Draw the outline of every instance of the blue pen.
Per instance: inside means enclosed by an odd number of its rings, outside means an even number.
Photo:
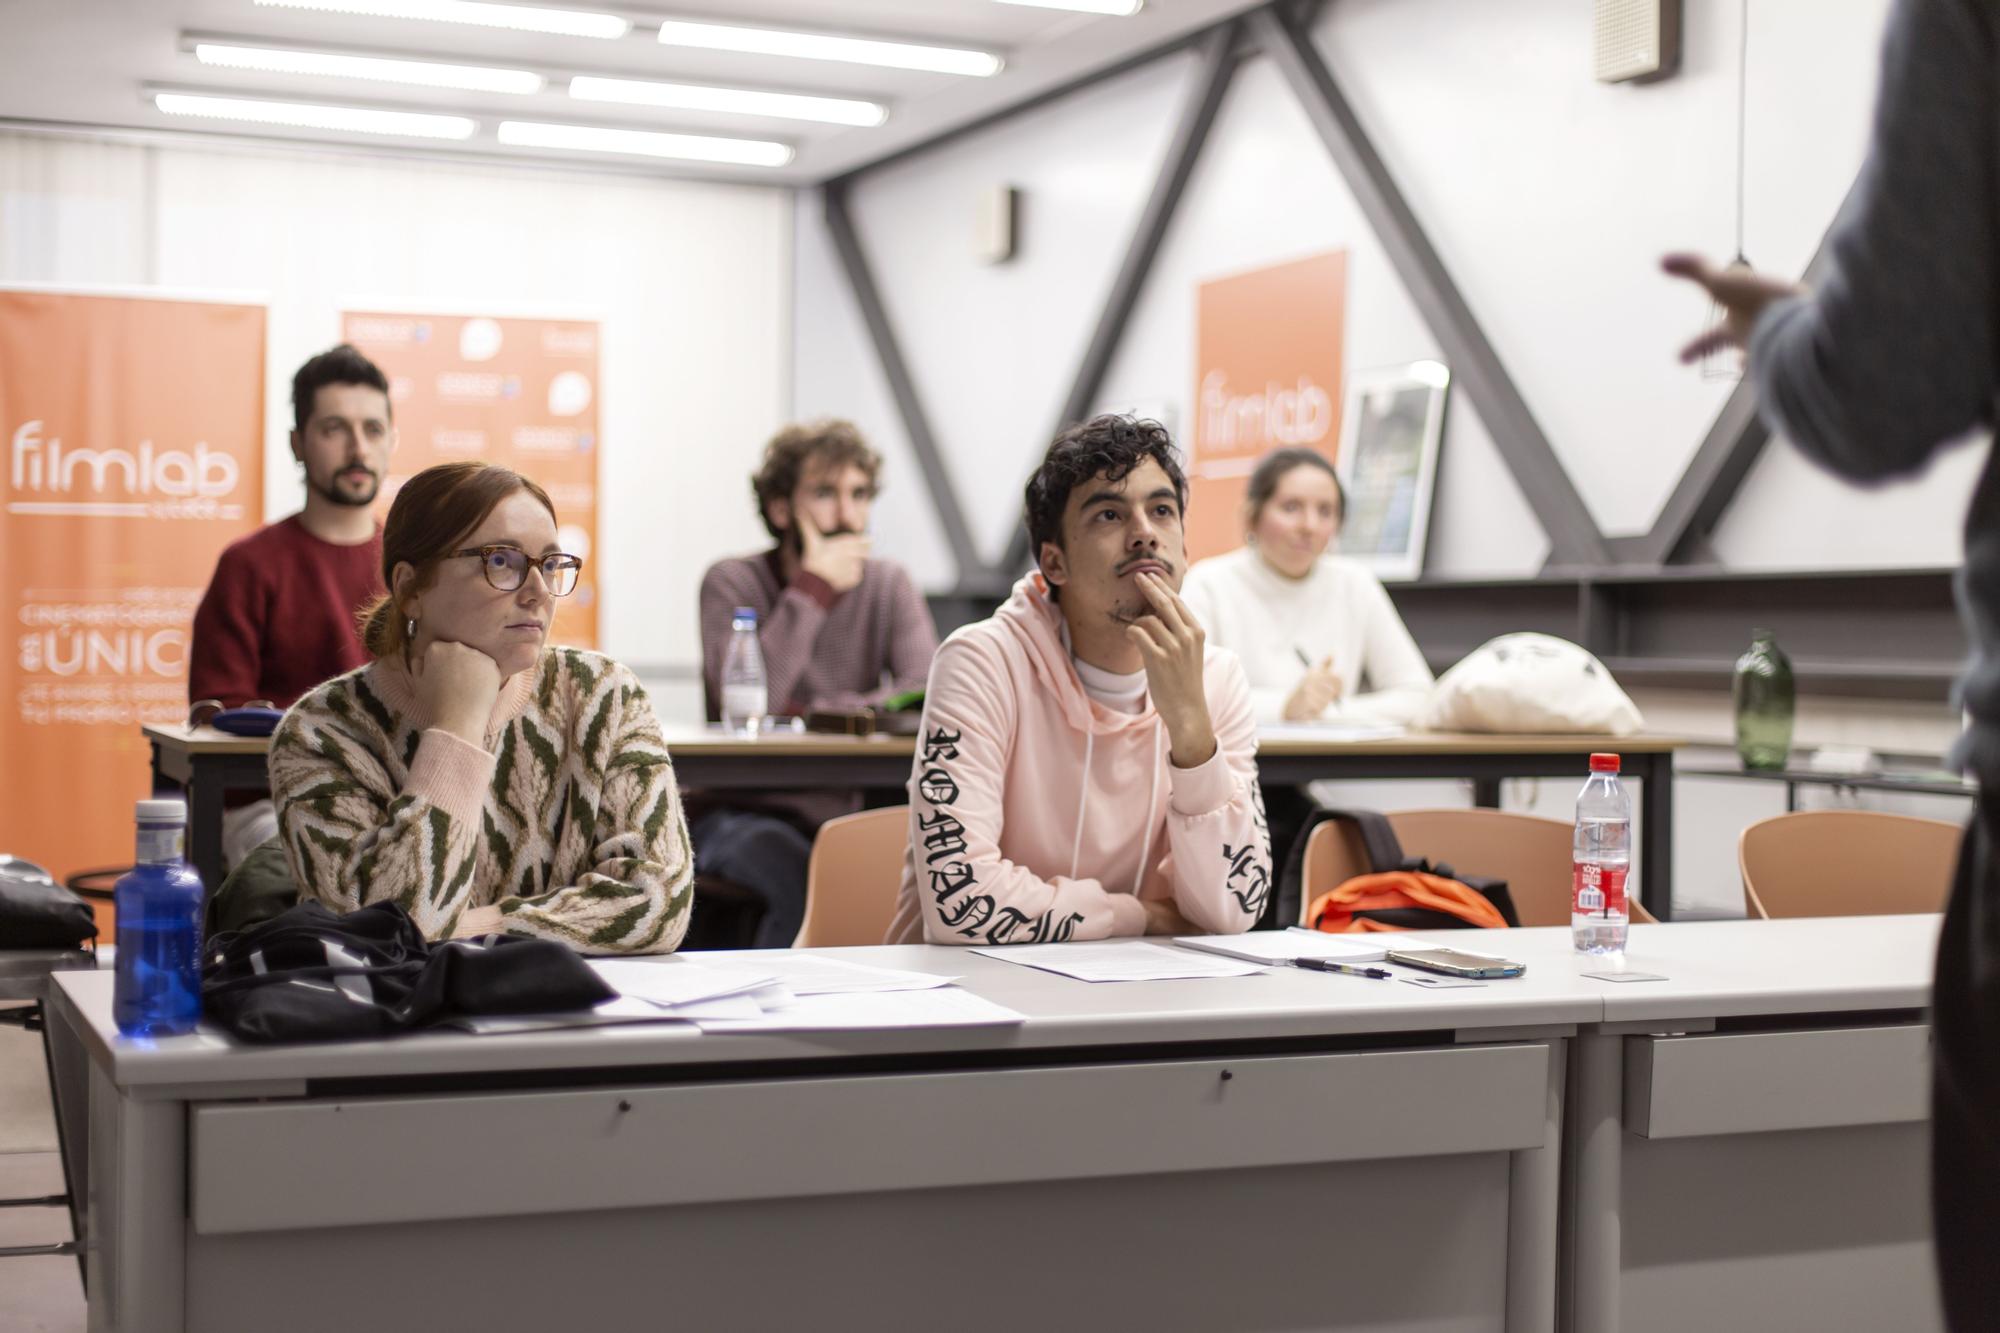
[[[1304,969],[1377,979],[1389,979],[1394,975],[1385,969],[1359,966],[1327,960],[1301,957],[1293,960],[1294,965]]]

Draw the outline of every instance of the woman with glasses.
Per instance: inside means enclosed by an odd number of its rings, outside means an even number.
[[[582,559],[558,549],[554,507],[539,485],[502,466],[455,462],[413,476],[396,496],[383,530],[382,563],[387,596],[365,613],[364,640],[373,661],[312,691],[289,711],[273,737],[269,773],[285,851],[302,896],[343,912],[384,899],[402,904],[428,939],[502,932],[558,939],[580,950],[604,953],[666,952],[678,945],[688,922],[692,861],[671,765],[647,696],[631,671],[603,656],[547,643],[556,600],[574,589]]]

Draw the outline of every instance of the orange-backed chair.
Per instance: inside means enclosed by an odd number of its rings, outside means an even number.
[[[1944,821],[1871,811],[1833,810],[1796,812],[1765,819],[1744,829],[1739,840],[1739,861],[1744,889],[1746,915],[1756,919],[1941,912],[1949,896],[1962,828]]]
[[[868,810],[827,821],[816,834],[809,861],[807,895],[802,923],[793,947],[863,946],[881,944],[893,915],[907,843],[910,808],[906,805]]]
[[[1488,809],[1441,809],[1392,812],[1386,816],[1406,854],[1446,864],[1468,875],[1505,880],[1523,926],[1568,925],[1570,919],[1573,826],[1556,820]],[[1306,848],[1302,885],[1302,914],[1316,896],[1371,868],[1358,830],[1336,821],[1325,821],[1313,831]],[[1631,903],[1632,921],[1651,924],[1656,920],[1635,898]]]

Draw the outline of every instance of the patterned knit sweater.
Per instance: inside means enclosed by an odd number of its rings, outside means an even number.
[[[397,659],[378,661],[325,683],[298,701],[281,722],[269,753],[270,784],[288,860],[303,893],[342,913],[382,899],[402,904],[428,939],[448,938],[464,910],[498,903],[508,933],[553,938],[590,953],[670,952],[684,936],[691,910],[692,857],[671,763],[646,694],[628,669],[602,655],[549,647],[535,667],[507,679],[487,725],[484,748],[426,724],[409,671]]]

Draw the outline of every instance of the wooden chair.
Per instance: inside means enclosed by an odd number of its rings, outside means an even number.
[[[1739,858],[1747,916],[1755,919],[1941,912],[1949,895],[1963,829],[1949,822],[1871,811],[1835,810],[1788,813],[1752,824],[1739,837]]]
[[[1569,925],[1573,828],[1562,821],[1486,809],[1440,809],[1391,812],[1388,820],[1406,854],[1444,863],[1466,874],[1505,880],[1523,926]],[[1308,840],[1302,880],[1301,915],[1316,897],[1353,876],[1368,873],[1369,863],[1357,829],[1330,820],[1317,826]],[[1635,899],[1631,904],[1631,920],[1636,923],[1654,923],[1652,915]]]
[[[803,921],[794,948],[875,945],[882,943],[894,912],[908,836],[909,807],[905,805],[868,810],[831,820],[820,828],[812,848]]]

